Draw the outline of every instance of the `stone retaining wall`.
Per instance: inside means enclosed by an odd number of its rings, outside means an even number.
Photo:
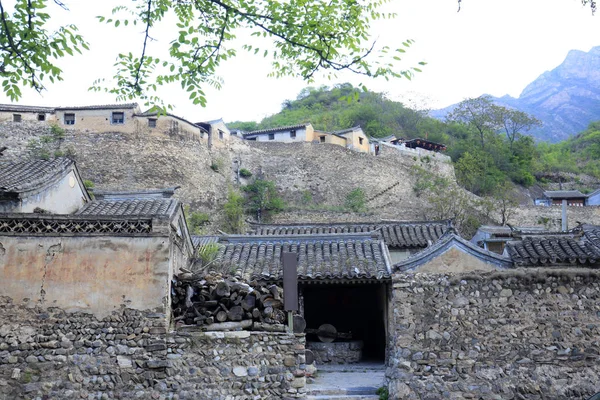
[[[163,314],[124,309],[100,320],[88,314],[70,314],[56,308],[42,309],[14,303],[4,296],[0,301],[0,399],[268,399],[278,399],[304,397],[304,336],[281,333],[251,332],[168,332]]]
[[[393,281],[393,315],[388,373],[390,398],[397,399],[559,399],[586,399],[600,389],[600,273],[588,270],[539,270],[512,271],[473,275],[395,274]]]

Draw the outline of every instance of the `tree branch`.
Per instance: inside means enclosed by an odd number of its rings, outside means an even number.
[[[149,32],[151,25],[151,19],[150,17],[152,4],[152,0],[147,0],[146,22],[146,26],[143,46],[141,55],[134,78],[135,79],[133,85],[138,95],[142,90],[139,83],[140,79],[141,70],[145,57],[147,47],[147,43],[149,38]]]

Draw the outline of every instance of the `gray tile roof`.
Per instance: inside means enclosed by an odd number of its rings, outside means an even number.
[[[55,182],[69,172],[73,165],[73,161],[66,158],[58,158],[51,160],[6,161],[0,161],[0,195],[14,195],[39,189]]]
[[[421,248],[429,246],[440,238],[448,229],[450,225],[448,220],[443,221],[382,221],[377,223],[369,222],[360,223],[302,224],[277,225],[275,224],[252,224],[252,235],[282,235],[315,234],[354,233],[380,231],[387,246],[394,248]]]
[[[244,134],[244,136],[269,133],[284,131],[287,131],[295,129],[302,129],[307,127],[311,123],[307,123],[305,124],[301,124],[288,126],[271,128],[263,129],[250,132]]]
[[[548,266],[565,264],[576,265],[595,265],[600,263],[600,247],[594,244],[594,240],[598,238],[597,231],[587,233],[583,236],[569,235],[537,236],[528,236],[519,241],[506,242],[506,251],[516,265],[521,266]]]
[[[55,108],[50,107],[34,106],[30,106],[14,104],[0,104],[0,111],[11,112],[21,112],[44,113],[53,113]]]
[[[382,241],[369,234],[341,234],[337,235],[264,236],[249,236],[245,235],[221,237],[222,247],[217,258],[218,262],[210,268],[227,275],[233,275],[246,280],[266,280],[270,281],[281,280],[283,275],[280,257],[283,251],[298,252],[298,280],[303,281],[351,281],[388,279],[390,275],[389,255]]]
[[[344,129],[342,130],[331,132],[332,134],[339,135],[344,135],[344,134],[356,131],[362,131],[362,129],[359,124],[358,126],[353,127]]]
[[[215,244],[219,242],[219,236],[204,236],[192,235],[191,238],[193,246],[196,250],[199,246],[202,246],[210,244]]]
[[[109,200],[95,200],[88,203],[80,210],[76,214],[80,215],[107,216],[148,217],[171,217],[176,210],[179,204],[178,200],[174,199],[132,199],[130,200],[111,201]]]
[[[544,194],[545,197],[553,199],[564,198],[564,199],[575,198],[583,198],[587,196],[577,190],[569,190],[567,191],[545,191]]]
[[[93,110],[116,109],[133,109],[138,107],[138,103],[124,103],[122,104],[117,104],[95,105],[84,106],[62,107],[58,107],[54,110]]]

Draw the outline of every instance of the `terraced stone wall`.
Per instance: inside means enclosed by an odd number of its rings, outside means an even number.
[[[42,309],[14,303],[7,297],[0,297],[0,399],[212,399],[281,399],[303,397],[304,387],[304,336],[281,333],[251,332],[169,332],[164,314],[123,309],[99,320],[89,314],[68,313],[56,308]]]
[[[525,399],[531,400],[586,399],[600,390],[600,275],[594,270],[546,270],[511,271],[469,275],[395,274],[393,281],[393,302],[391,338],[387,376],[389,380],[390,399]]]

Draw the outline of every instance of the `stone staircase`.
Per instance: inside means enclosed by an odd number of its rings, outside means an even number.
[[[377,389],[384,385],[384,380],[385,368],[382,364],[364,363],[357,364],[337,365],[331,365],[317,366],[318,371],[313,381],[307,385],[307,400],[378,400],[379,396],[376,393]]]

